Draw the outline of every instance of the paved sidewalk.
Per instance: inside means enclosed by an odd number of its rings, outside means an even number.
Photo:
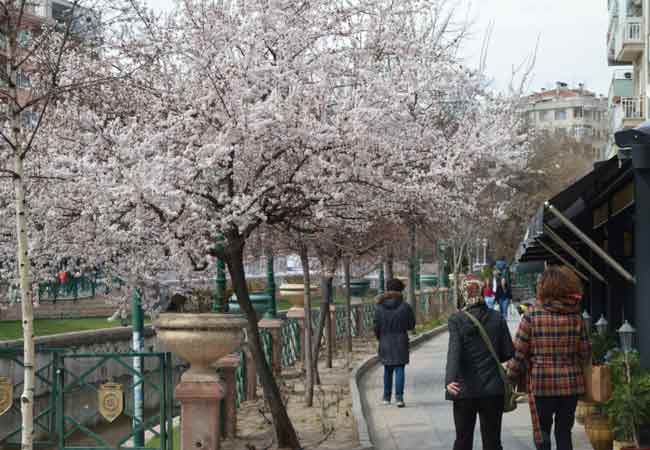
[[[406,371],[407,386],[405,396],[407,407],[400,410],[393,405],[385,406],[381,404],[383,389],[383,368],[380,366],[369,372],[362,380],[361,388],[362,400],[368,414],[368,423],[372,440],[377,450],[452,450],[455,434],[453,423],[451,403],[444,400],[444,376],[448,338],[446,333],[421,346],[411,356],[411,362]],[[521,403],[515,412],[504,414],[502,440],[504,450],[534,450],[529,409],[527,403]],[[577,424],[574,430],[574,450],[585,450],[592,449],[582,427]],[[481,449],[479,426],[477,422],[474,449]]]

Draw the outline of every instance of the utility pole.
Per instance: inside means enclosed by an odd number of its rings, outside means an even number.
[[[132,361],[134,372],[134,402],[132,426],[134,439],[134,447],[144,447],[145,443],[144,416],[144,391],[143,356],[135,356]],[[144,319],[143,315],[141,294],[140,290],[136,289],[133,294],[132,311],[132,347],[134,353],[142,353],[144,350]]]

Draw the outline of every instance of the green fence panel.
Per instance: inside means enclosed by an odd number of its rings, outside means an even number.
[[[39,349],[39,356],[36,362],[36,388],[35,397],[40,400],[35,403],[34,416],[34,427],[37,438],[34,442],[34,448],[51,448],[57,446],[57,419],[56,400],[60,393],[60,387],[57,382],[56,374],[60,367],[63,350],[59,349]],[[23,381],[12,381],[12,373],[0,373],[0,377],[8,377],[13,387],[14,400],[11,407],[4,415],[0,416],[0,448],[12,449],[21,447],[21,427],[12,427],[8,424],[13,418],[15,422],[20,423],[21,412],[19,399],[15,397],[22,392]],[[0,359],[6,367],[13,367],[18,369],[21,373],[24,368],[22,349],[0,349]]]

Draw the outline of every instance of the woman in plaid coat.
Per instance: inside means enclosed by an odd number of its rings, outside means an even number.
[[[523,374],[527,373],[527,384],[535,441],[538,450],[551,450],[550,432],[554,424],[557,450],[572,450],[572,433],[578,396],[584,394],[585,390],[583,367],[590,359],[591,347],[581,314],[582,284],[578,277],[567,267],[549,267],[539,279],[537,290],[537,304],[526,312],[521,321],[515,340],[515,357],[508,365],[510,376],[516,380]]]

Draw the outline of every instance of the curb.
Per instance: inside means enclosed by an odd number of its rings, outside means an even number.
[[[357,429],[360,445],[355,450],[374,450],[374,445],[371,438],[361,397],[359,386],[362,377],[379,363],[378,355],[374,355],[367,358],[358,365],[352,372],[350,378],[350,389],[352,400],[352,413],[357,425]],[[410,340],[411,350],[416,348],[433,338],[447,331],[447,325],[443,325],[432,330],[424,333]]]

